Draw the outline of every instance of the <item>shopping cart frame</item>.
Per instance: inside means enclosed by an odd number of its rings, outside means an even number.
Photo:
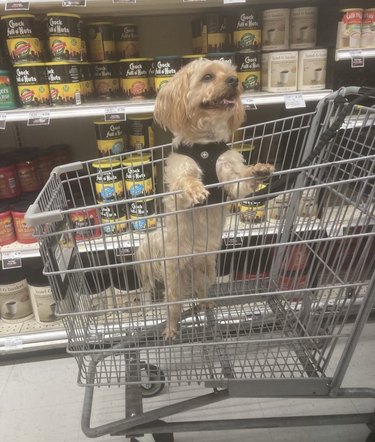
[[[375,274],[368,283],[367,295],[362,303],[353,328],[354,332],[350,336],[346,344],[333,376],[320,378],[316,377],[297,379],[231,379],[230,376],[220,379],[204,380],[205,387],[214,389],[211,393],[146,412],[142,411],[142,394],[140,389],[139,356],[136,348],[127,354],[128,374],[125,393],[126,411],[124,419],[95,427],[91,427],[92,407],[94,399],[96,369],[106,356],[99,353],[94,355],[88,366],[82,417],[82,430],[89,437],[98,437],[108,434],[134,436],[144,433],[163,434],[166,440],[173,440],[171,434],[180,431],[199,431],[229,429],[278,428],[282,427],[351,424],[367,424],[371,431],[375,433],[375,413],[341,414],[309,416],[292,416],[272,418],[255,418],[181,422],[166,423],[160,419],[185,411],[216,403],[232,397],[273,398],[375,398],[375,388],[341,388],[342,382],[364,327],[373,307],[375,296]],[[318,104],[315,117],[312,122],[303,153],[302,161],[309,156],[314,146],[323,114],[326,110],[326,103],[332,106],[337,97],[361,94],[360,88],[343,88],[327,97]],[[305,188],[306,180],[304,173],[300,173],[294,186],[300,191],[293,192],[287,212],[284,232],[281,236],[281,245],[278,250],[273,271],[280,267],[283,255],[288,239],[295,218],[301,191]],[[63,220],[59,210],[47,213],[39,213],[38,205],[33,205],[26,216],[33,225]],[[53,172],[56,176],[71,171],[76,171],[81,167],[81,163],[74,163],[68,166],[62,166]],[[126,340],[117,344],[120,351]],[[301,172],[309,171],[309,166],[305,166]]]

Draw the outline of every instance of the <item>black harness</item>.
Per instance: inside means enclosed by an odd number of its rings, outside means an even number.
[[[216,172],[216,164],[219,157],[224,153],[230,149],[224,141],[219,143],[199,144],[194,144],[193,146],[179,145],[175,152],[189,157],[197,163],[203,174],[202,179],[204,185],[218,184],[219,182]],[[225,201],[225,193],[223,187],[218,186],[209,188],[209,195],[206,201],[203,205],[216,204]]]

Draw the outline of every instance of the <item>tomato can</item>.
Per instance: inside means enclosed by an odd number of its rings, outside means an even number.
[[[102,100],[111,100],[117,98],[119,94],[119,63],[112,61],[107,62],[95,63],[93,65],[94,84],[96,97]]]
[[[95,22],[87,25],[87,38],[90,61],[95,62],[99,62],[111,60],[116,60],[116,55],[113,24],[110,22]]]
[[[15,232],[10,208],[8,203],[4,202],[0,202],[0,246],[8,245],[16,240]]]
[[[137,26],[134,24],[114,24],[114,35],[117,58],[120,59],[138,57],[139,55],[139,50],[138,37]]]
[[[120,59],[120,84],[122,95],[127,99],[140,99],[147,98],[150,94],[149,73],[151,60],[148,58],[129,58],[129,59]]]
[[[62,62],[49,62],[51,63],[46,63],[48,79],[50,87],[51,100],[52,106],[69,105],[81,105],[80,78],[80,71],[78,63]]]
[[[18,66],[14,69],[19,97],[21,106],[25,108],[31,107],[50,106],[50,90],[48,80],[46,65],[43,63],[32,63]]]
[[[76,14],[66,13],[47,13],[47,24],[49,44],[49,49],[51,57],[51,61],[81,61],[81,41],[80,16]]]

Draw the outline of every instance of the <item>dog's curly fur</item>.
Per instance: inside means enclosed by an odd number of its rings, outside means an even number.
[[[168,157],[165,169],[165,181],[169,191],[181,191],[177,194],[164,198],[166,229],[158,230],[146,235],[136,253],[136,261],[159,259],[150,263],[139,264],[139,271],[144,289],[152,289],[156,280],[164,282],[167,301],[172,303],[168,308],[168,321],[163,334],[166,339],[175,338],[181,307],[173,302],[179,301],[193,297],[192,292],[199,298],[207,298],[208,288],[216,281],[216,253],[220,248],[227,205],[197,206],[205,202],[209,194],[202,182],[202,171],[199,166],[192,158],[175,152]],[[194,149],[194,144],[206,144],[214,142],[228,142],[244,120],[245,114],[240,97],[241,90],[234,67],[228,63],[203,59],[198,59],[181,69],[158,94],[153,118],[165,129],[169,129],[174,137],[173,144],[177,146],[182,143]],[[245,165],[243,156],[235,150],[228,150],[219,156],[216,165],[216,172],[219,182],[248,178],[239,182],[223,185],[228,198],[241,198],[255,191],[261,181],[272,173],[273,167],[267,164]],[[194,210],[174,212],[194,207]],[[206,307],[210,304],[201,303]]]

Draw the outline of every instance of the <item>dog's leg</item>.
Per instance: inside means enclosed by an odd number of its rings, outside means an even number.
[[[194,258],[193,271],[193,284],[195,292],[198,298],[207,298],[209,288],[215,283],[216,277],[216,256],[214,255],[204,257],[200,258]],[[209,309],[215,307],[216,303],[213,301],[201,301],[199,304],[202,309]]]

